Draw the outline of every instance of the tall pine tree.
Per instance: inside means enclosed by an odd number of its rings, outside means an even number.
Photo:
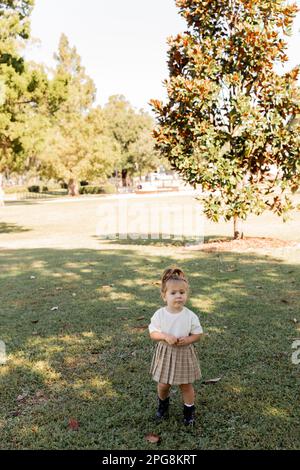
[[[54,83],[62,87],[65,91],[65,100],[59,106],[53,117],[51,129],[49,129],[44,149],[40,156],[42,163],[42,173],[46,176],[63,180],[68,184],[69,194],[73,196],[78,194],[78,186],[79,180],[99,177],[103,179],[113,172],[116,149],[114,144],[104,133],[104,124],[101,108],[93,108],[96,91],[93,81],[86,73],[81,63],[81,59],[75,47],[71,47],[66,36],[63,33],[60,39],[58,52],[55,56],[57,66],[54,75]]]

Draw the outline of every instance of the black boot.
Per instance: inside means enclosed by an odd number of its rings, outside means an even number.
[[[168,396],[165,400],[161,400],[158,396],[158,408],[156,414],[156,420],[161,421],[159,420],[167,419],[169,416],[169,398]]]
[[[195,405],[189,406],[184,405],[183,413],[184,417],[184,424],[193,426],[195,423]]]

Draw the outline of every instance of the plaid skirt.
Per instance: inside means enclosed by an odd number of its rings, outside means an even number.
[[[170,345],[164,341],[160,341],[156,345],[150,369],[153,380],[160,383],[178,385],[192,383],[196,380],[201,378],[201,372],[196,350],[194,345],[192,344],[185,346],[176,346]]]

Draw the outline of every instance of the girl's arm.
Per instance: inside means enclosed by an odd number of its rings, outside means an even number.
[[[155,331],[151,333],[150,334],[150,338],[155,341],[161,341],[161,340],[165,341],[169,344],[171,345],[177,343],[178,339],[174,336],[163,333],[161,332]]]
[[[196,342],[200,340],[201,336],[205,336],[204,335],[203,333],[199,334],[192,334],[188,336],[179,338],[178,341],[178,346],[188,345]]]

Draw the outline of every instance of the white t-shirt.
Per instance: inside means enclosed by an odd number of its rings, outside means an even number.
[[[171,335],[172,335],[178,338],[188,336],[191,334],[199,334],[203,333],[203,330],[197,315],[187,308],[185,306],[179,313],[171,313],[165,308],[167,307],[162,307],[154,313],[151,319],[151,322],[148,328],[150,333],[156,331]]]

